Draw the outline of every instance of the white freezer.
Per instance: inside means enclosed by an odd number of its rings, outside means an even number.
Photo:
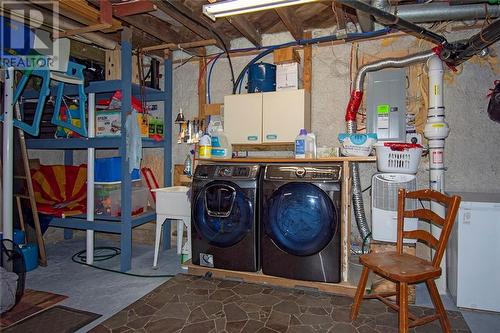
[[[447,252],[447,279],[449,291],[457,306],[467,308],[500,312],[500,194],[464,192],[450,193],[462,196],[462,200],[457,217],[449,242]]]

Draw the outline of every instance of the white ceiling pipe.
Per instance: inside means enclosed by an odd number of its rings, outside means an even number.
[[[4,78],[3,111],[4,116],[3,121],[3,165],[2,176],[3,184],[2,188],[3,192],[3,209],[2,213],[3,227],[3,238],[13,240],[13,151],[13,114],[14,110],[13,106],[14,86],[14,67],[10,67],[3,71]]]

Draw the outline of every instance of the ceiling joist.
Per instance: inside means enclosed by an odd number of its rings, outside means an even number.
[[[295,14],[293,8],[289,7],[276,8],[276,12],[287,29],[291,34],[295,40],[299,40],[299,39],[303,38],[303,33],[304,29],[301,21]]]
[[[171,1],[160,1],[156,3],[158,9],[162,11],[202,38],[207,39],[217,38],[217,44],[220,48],[224,48],[224,44],[229,47],[230,43],[230,39],[226,37],[223,33],[216,28],[213,22],[208,22],[203,18],[201,13],[197,14],[192,11],[192,10],[179,2],[174,3]]]
[[[258,47],[262,46],[262,37],[260,33],[251,22],[242,16],[236,16],[227,18],[228,21],[247,39],[254,45]]]

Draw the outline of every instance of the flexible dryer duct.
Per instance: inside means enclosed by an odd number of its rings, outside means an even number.
[[[346,111],[345,119],[348,133],[351,134],[357,132],[356,116],[363,97],[363,85],[367,73],[380,70],[387,68],[402,68],[417,63],[425,62],[430,58],[435,55],[434,51],[430,50],[399,58],[389,58],[362,66],[356,76],[353,89]],[[352,166],[353,204],[355,218],[360,235],[364,242],[372,234],[368,225],[365,213],[364,208],[358,163],[354,162]]]

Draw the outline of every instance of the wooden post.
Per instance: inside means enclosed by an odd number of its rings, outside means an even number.
[[[204,118],[204,111],[207,100],[206,95],[206,75],[204,75],[204,71],[207,63],[206,57],[204,57],[206,53],[205,49],[202,49],[202,56],[204,56],[199,59],[199,78],[201,78],[202,79],[198,81],[198,102],[199,106],[198,117],[200,120]]]
[[[304,78],[303,76],[304,89],[311,94],[312,90],[312,46],[307,44],[304,48],[304,74],[303,72]],[[312,33],[309,31],[304,33],[304,38],[308,39],[312,38]]]

